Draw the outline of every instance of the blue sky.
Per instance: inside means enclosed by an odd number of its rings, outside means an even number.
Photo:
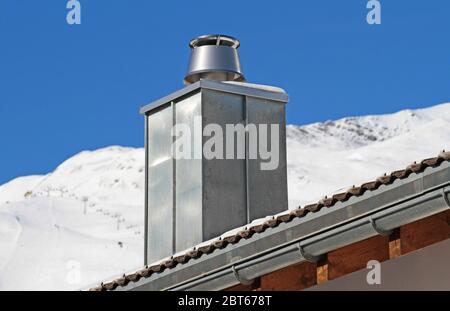
[[[0,5],[0,184],[17,176],[48,173],[67,158],[83,150],[113,145],[143,146],[143,119],[138,113],[138,107],[182,87],[189,51],[187,44],[191,38],[201,34],[220,33],[236,36],[241,42],[240,55],[246,77],[251,82],[281,86],[289,92],[292,101],[288,104],[288,123],[303,124],[354,115],[388,113],[407,108],[417,108],[450,101],[450,0],[382,0],[382,24],[374,26],[366,24],[367,0],[325,1],[312,0],[304,1],[211,1],[79,0],[82,6],[82,25],[66,24],[66,1],[1,0]]]

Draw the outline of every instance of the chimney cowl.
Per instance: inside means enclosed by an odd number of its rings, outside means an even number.
[[[184,79],[184,84],[192,84],[202,79],[206,79],[220,81],[246,81],[243,75],[237,50],[241,43],[236,39],[230,36],[217,34],[215,35],[206,35],[198,37],[190,41],[189,46],[191,49],[191,53],[187,75]]]

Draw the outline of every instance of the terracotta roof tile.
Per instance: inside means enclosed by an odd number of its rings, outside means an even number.
[[[295,216],[296,218],[296,216],[289,213],[290,214],[281,215],[276,217],[276,220],[281,223],[284,222],[284,223],[288,222],[294,218]]]

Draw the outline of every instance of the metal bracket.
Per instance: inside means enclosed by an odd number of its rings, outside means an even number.
[[[376,224],[374,219],[373,218],[369,218],[370,223],[373,229],[379,234],[383,236],[388,236],[392,234],[393,232],[393,230],[384,230],[379,228]]]
[[[442,194],[444,201],[449,208],[450,206],[450,201],[447,196],[447,194],[444,187],[443,189],[442,187]]]
[[[297,245],[297,247],[302,257],[306,259],[309,262],[316,263],[320,261],[324,258],[324,255],[315,256],[310,254],[306,253],[302,244],[300,241]]]
[[[255,280],[253,279],[249,280],[245,278],[242,278],[239,274],[234,265],[233,267],[232,265],[231,269],[233,273],[234,276],[239,283],[243,285],[249,285],[253,284]]]

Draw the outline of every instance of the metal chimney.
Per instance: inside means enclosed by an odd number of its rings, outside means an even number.
[[[204,35],[191,40],[189,45],[191,49],[191,55],[187,74],[184,80],[185,84],[191,84],[202,79],[206,79],[220,81],[246,81],[243,75],[237,50],[241,43],[236,39],[232,37],[224,35]]]
[[[238,40],[228,36],[209,35],[200,37],[191,41],[192,55],[188,73],[185,79],[188,85],[171,94],[142,107],[140,112],[145,116],[145,151],[146,155],[145,176],[145,263],[150,263],[192,247],[201,242],[214,238],[227,231],[244,225],[256,219],[281,212],[288,209],[287,186],[285,105],[289,100],[285,91],[279,88],[235,81],[244,79],[237,54]],[[178,124],[188,130],[189,134],[181,136],[190,143],[188,158],[178,158],[174,152],[174,142],[181,138],[173,133]],[[211,126],[215,128],[215,138],[222,143],[222,155],[215,157],[207,156],[204,151],[213,136],[211,132],[205,134]],[[261,145],[266,150],[279,150],[278,165],[267,171],[261,168],[268,163],[267,153],[261,152]],[[263,129],[264,125],[276,125],[279,130]],[[258,151],[252,143],[257,138]],[[260,140],[265,135],[271,138],[265,141]]]

